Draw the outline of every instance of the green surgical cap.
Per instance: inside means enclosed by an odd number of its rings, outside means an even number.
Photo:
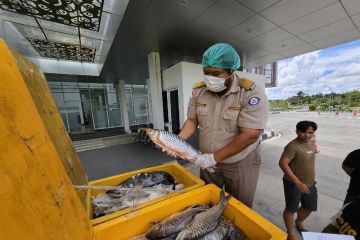
[[[202,65],[203,67],[207,67],[209,66],[218,68],[222,69],[226,69],[235,70],[239,68],[241,63],[240,58],[238,54],[234,48],[228,44],[224,43],[219,43],[212,46],[205,51],[203,55],[202,61]]]

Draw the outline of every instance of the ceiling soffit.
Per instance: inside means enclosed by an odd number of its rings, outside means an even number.
[[[79,63],[88,62],[103,65],[127,5],[128,1],[124,0],[59,0],[55,1],[35,0],[0,0],[0,28],[2,23],[3,27],[2,33],[0,29],[0,36],[11,41],[10,45],[17,46],[24,46],[19,49],[21,53],[28,57],[36,59],[49,58],[60,60],[74,61]],[[15,39],[14,34],[18,36]]]

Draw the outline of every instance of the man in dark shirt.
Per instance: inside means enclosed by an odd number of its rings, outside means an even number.
[[[360,149],[358,149],[353,151],[349,154],[348,155],[343,162],[342,167],[346,173],[350,176],[350,182],[346,197],[344,201],[344,205],[345,204],[353,200],[355,196],[356,196],[360,195]]]
[[[354,197],[352,201],[351,201],[347,204],[333,217],[332,222],[322,231],[325,233],[333,233],[345,235],[349,235],[354,236],[356,240],[360,240],[360,196],[356,196],[358,197]]]

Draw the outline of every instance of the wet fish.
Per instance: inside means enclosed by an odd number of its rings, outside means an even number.
[[[229,233],[226,239],[229,240],[248,240],[248,239],[245,234],[244,234],[242,230],[241,230],[237,227],[235,225],[231,224],[230,226]]]
[[[219,222],[219,223],[216,228],[212,231],[201,237],[199,240],[224,240],[228,236],[230,228],[232,224],[227,220],[223,217],[222,217]]]
[[[176,135],[167,131],[148,128],[144,128],[141,130],[145,131],[148,136],[157,146],[161,147],[163,151],[189,161],[193,163],[197,156],[201,154],[201,152],[192,147],[192,146],[183,139]],[[213,168],[209,168],[208,171],[210,172],[214,172]]]
[[[211,208],[203,212],[201,212],[194,217],[190,224],[181,231],[175,240],[194,240],[212,231],[217,227],[220,217],[221,217],[229,199],[231,197],[230,195],[226,197],[223,189],[220,193],[220,199],[218,203]]]
[[[130,238],[127,240],[148,240],[148,238],[146,238],[145,234],[140,234],[142,235],[137,235]]]
[[[95,217],[99,217],[107,214],[127,208],[134,208],[139,205],[143,203],[160,197],[168,194],[174,191],[172,185],[166,185],[160,184],[145,188],[140,187],[126,188],[118,188],[117,193],[109,194],[102,194],[98,195],[92,199],[93,208]]]
[[[141,187],[143,188],[150,187],[161,184],[166,185],[171,185],[175,188],[175,180],[172,175],[167,172],[163,171],[148,171],[150,172],[145,172],[139,173],[127,179],[121,183],[120,183],[116,189],[114,189],[107,191],[107,194],[116,195],[122,194],[121,193],[118,189],[126,188]]]
[[[151,227],[146,235],[147,238],[151,240],[160,239],[166,238],[175,235],[173,239],[175,239],[178,232],[182,230],[185,226],[187,226],[196,214],[209,208],[208,207],[207,205],[197,205],[195,206],[191,206],[187,208],[183,211],[172,214],[171,216],[163,220],[157,224]]]

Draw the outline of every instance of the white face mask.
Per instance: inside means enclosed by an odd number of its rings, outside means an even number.
[[[225,80],[232,76],[231,75],[227,78],[221,78],[208,75],[204,75],[204,80],[207,87],[210,91],[215,92],[220,92],[226,89],[225,82]]]

